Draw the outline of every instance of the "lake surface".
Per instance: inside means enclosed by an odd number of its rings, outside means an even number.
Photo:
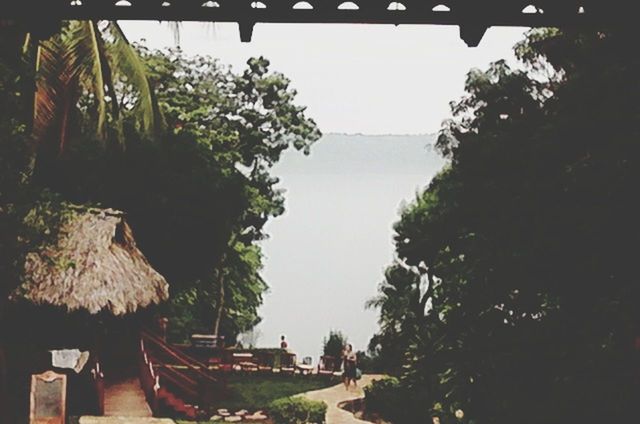
[[[279,187],[286,190],[286,213],[270,221],[266,230],[271,237],[263,243],[266,258],[263,276],[271,288],[260,311],[263,320],[253,335],[245,339],[259,346],[277,346],[281,334],[286,335],[290,346],[300,356],[313,356],[315,365],[322,346],[322,340],[332,330],[341,330],[357,350],[365,350],[371,337],[377,328],[377,311],[365,309],[365,302],[376,294],[377,285],[382,281],[384,269],[393,259],[393,223],[398,220],[401,205],[412,200],[415,196],[446,163],[433,148],[435,137],[431,135],[409,136],[373,136],[328,134],[313,146],[309,156],[289,150],[273,171],[280,179]]]

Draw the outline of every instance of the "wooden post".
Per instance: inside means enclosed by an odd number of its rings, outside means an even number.
[[[100,363],[96,361],[94,367],[91,371],[94,379],[95,401],[96,399],[95,411],[96,415],[100,416],[104,415],[104,376],[101,370]]]

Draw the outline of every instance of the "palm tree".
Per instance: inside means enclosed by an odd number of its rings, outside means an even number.
[[[27,35],[24,52],[35,51],[35,73],[36,79],[33,110],[33,133],[36,147],[40,148],[43,144],[59,154],[64,152],[79,100],[84,95],[92,99],[92,112],[96,122],[95,132],[98,139],[103,141],[107,139],[109,130],[113,130],[120,145],[124,147],[121,116],[123,103],[137,115],[141,131],[152,135],[161,122],[153,91],[146,74],[145,65],[116,22],[73,21],[63,24],[59,32],[46,40],[33,43]]]

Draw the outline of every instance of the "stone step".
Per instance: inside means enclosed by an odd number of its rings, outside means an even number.
[[[134,417],[111,416],[107,417],[100,417],[84,416],[79,419],[79,424],[175,424],[174,420],[163,418]]]

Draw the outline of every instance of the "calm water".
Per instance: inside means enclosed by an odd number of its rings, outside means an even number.
[[[377,327],[375,311],[364,309],[365,302],[375,295],[377,285],[382,279],[384,269],[393,259],[392,224],[398,220],[401,204],[411,200],[443,166],[444,161],[432,148],[434,136],[370,136],[329,134],[314,145],[309,156],[289,151],[273,172],[280,178],[280,187],[286,190],[286,213],[268,224],[267,231],[271,236],[264,244],[266,264],[263,274],[271,288],[261,309],[262,322],[253,336],[247,338],[261,346],[276,346],[280,335],[286,334],[291,348],[301,356],[314,356],[314,365],[322,345],[322,339],[333,329],[341,330],[357,350],[366,349],[369,340]]]

